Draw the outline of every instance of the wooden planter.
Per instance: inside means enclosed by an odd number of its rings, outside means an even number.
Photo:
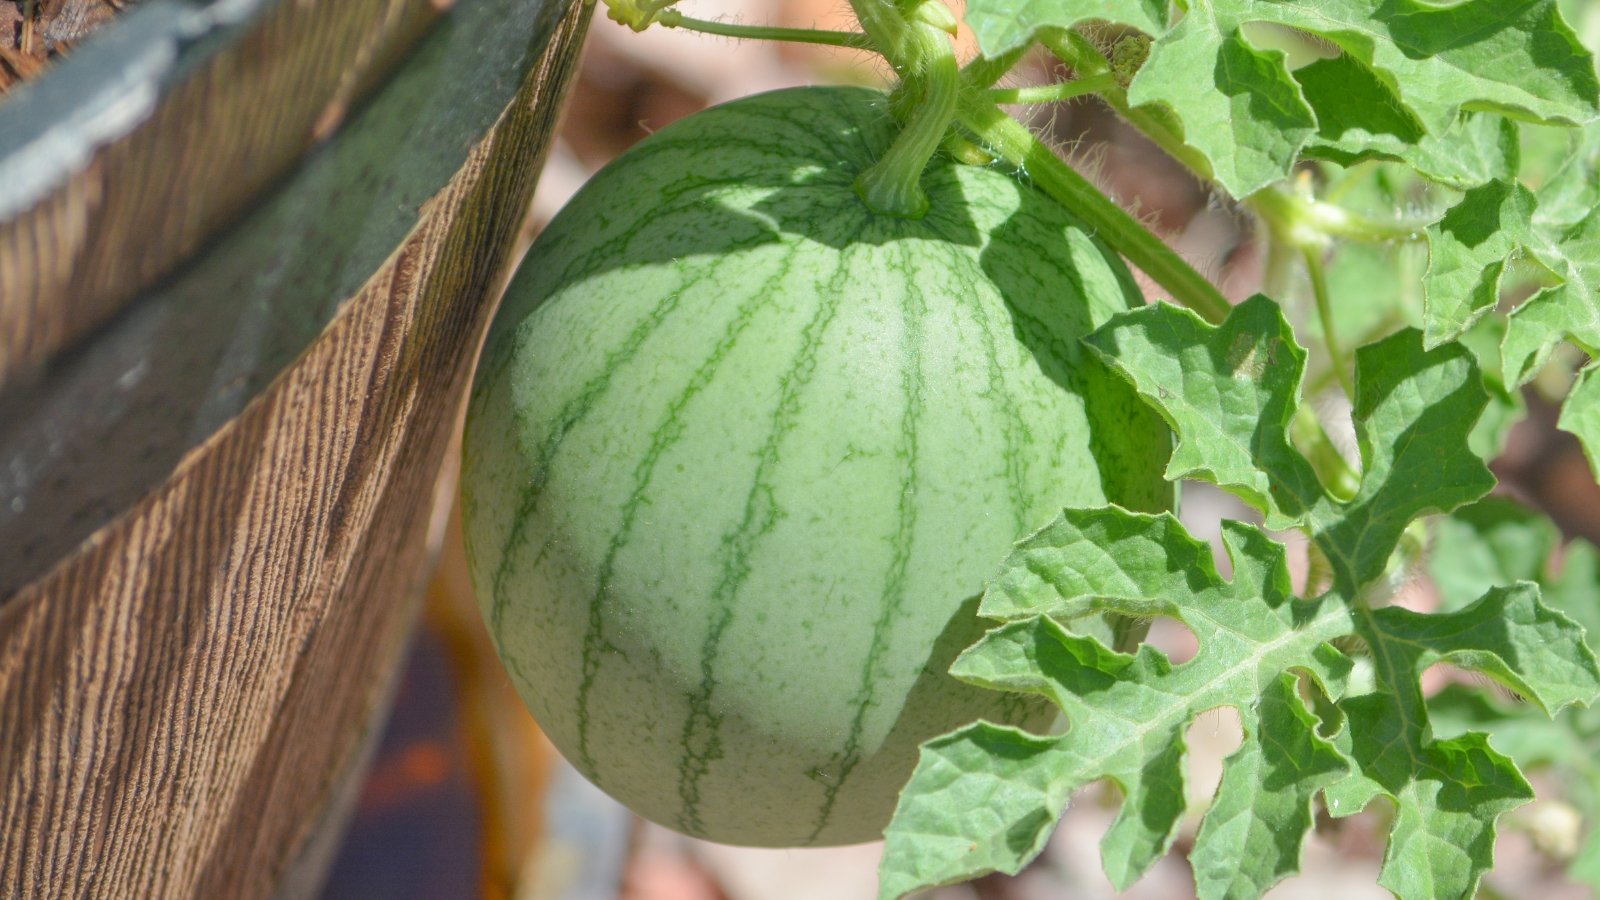
[[[449,490],[439,475],[588,15],[576,0],[254,0],[201,4],[146,0],[0,112],[0,897],[291,897],[316,890],[326,842],[383,711]]]

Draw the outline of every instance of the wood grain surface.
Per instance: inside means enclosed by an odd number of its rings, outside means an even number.
[[[0,220],[0,384],[25,373],[111,314],[192,252],[318,138],[335,128],[347,108],[435,21],[449,0],[298,0],[280,3],[248,25],[244,37],[213,53],[173,85],[132,84],[125,107],[144,101],[138,90],[167,90],[156,110],[125,137],[93,149],[88,163],[55,186],[24,213]],[[81,140],[56,127],[47,137],[50,145]],[[138,79],[119,72],[106,74],[107,83]]]
[[[224,428],[187,456],[167,481],[0,610],[0,897],[252,897],[273,895],[322,816],[342,772],[362,747],[415,614],[416,597],[427,567],[443,457],[456,430],[476,355],[565,90],[589,9],[576,3],[513,103],[449,185],[424,206],[417,227],[293,366]]]

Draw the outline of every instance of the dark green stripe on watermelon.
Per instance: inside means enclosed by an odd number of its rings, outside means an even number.
[[[932,209],[920,222],[872,215],[851,186],[894,136],[879,93],[856,89],[800,89],[734,102],[662,130],[591,180],[534,245],[493,327],[470,407],[462,491],[470,556],[486,617],[524,699],[556,744],[597,784],[647,817],[714,840],[775,846],[844,843],[877,836],[924,739],[980,716],[1041,729],[1052,717],[1045,706],[958,684],[944,670],[980,629],[973,601],[1013,541],[1064,506],[1113,502],[1144,511],[1167,507],[1166,431],[1121,382],[1080,350],[1077,338],[1137,299],[1128,272],[1063,211],[1006,173],[936,161],[923,178]]]

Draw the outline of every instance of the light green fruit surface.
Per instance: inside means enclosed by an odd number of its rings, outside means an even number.
[[[1052,716],[1042,704],[954,682],[946,666],[983,628],[973,614],[977,596],[1013,542],[1068,504],[1167,509],[1172,493],[1161,477],[1169,434],[1122,382],[1087,356],[1076,339],[1138,298],[1128,271],[1058,206],[1008,174],[936,160],[923,177],[932,210],[919,221],[870,214],[851,186],[894,137],[883,94],[859,88],[782,91],[730,103],[665,128],[596,176],[541,235],[512,285],[489,338],[469,409],[462,490],[469,555],[482,610],[514,681],[542,728],[586,777],[645,817],[710,840],[775,847],[867,841],[880,835],[923,740],[981,717],[1043,730]]]

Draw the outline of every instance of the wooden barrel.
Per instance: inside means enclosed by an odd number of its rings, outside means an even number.
[[[234,0],[224,3],[147,0],[0,109],[0,824],[0,897],[239,897],[303,895],[316,889],[328,836],[382,714],[452,488],[442,477],[481,339],[506,272],[590,8],[573,0]]]

